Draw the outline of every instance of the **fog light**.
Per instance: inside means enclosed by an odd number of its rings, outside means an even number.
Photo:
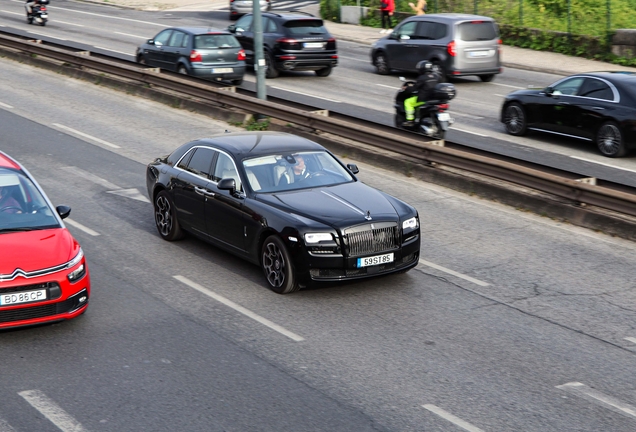
[[[82,303],[86,302],[87,298],[88,297],[84,295],[82,296],[78,299],[78,303]]]

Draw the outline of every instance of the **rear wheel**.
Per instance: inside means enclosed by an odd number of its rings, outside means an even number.
[[[611,157],[621,157],[625,155],[627,151],[620,129],[616,123],[612,122],[605,122],[599,129],[596,140],[598,149],[604,156]]]
[[[320,69],[315,71],[315,74],[320,77],[326,77],[330,75],[332,71],[332,67],[330,66],[327,67],[322,69]]]
[[[242,78],[240,79],[232,80],[231,83],[235,86],[239,86],[243,83],[243,79]]]
[[[43,20],[41,23],[41,26],[45,26],[46,25],[46,21]]]
[[[266,239],[262,246],[261,257],[261,265],[270,289],[275,292],[281,294],[286,294],[297,291],[300,287],[296,279],[294,270],[288,250],[282,241],[278,236],[272,235]]]
[[[184,65],[180,65],[177,70],[177,71],[179,74],[188,75],[188,72],[185,66]]]
[[[513,102],[506,106],[504,113],[504,122],[506,130],[509,134],[516,136],[520,136],[525,134],[527,130],[527,121],[524,109],[519,103]]]
[[[487,75],[480,75],[479,78],[480,78],[482,82],[490,82],[494,79],[495,75],[496,74],[489,74]]]
[[[166,191],[160,191],[157,195],[154,201],[155,219],[156,224],[159,234],[164,240],[171,241],[177,240],[183,238],[184,234],[180,227],[179,223],[176,216],[176,211],[169,195]]]
[[[275,78],[279,76],[280,72],[276,69],[273,57],[271,53],[267,52],[265,55],[267,68],[266,71],[266,78]]]
[[[385,75],[389,74],[390,70],[389,64],[386,56],[384,52],[380,52],[375,55],[374,61],[374,65],[376,68],[376,72],[381,75]]]
[[[441,77],[441,81],[443,82],[447,81],[446,73],[444,68],[440,61],[436,60],[435,60],[431,62],[432,64],[432,71],[439,75]]]

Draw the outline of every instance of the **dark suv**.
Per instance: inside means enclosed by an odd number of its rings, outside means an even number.
[[[501,71],[499,30],[495,21],[488,17],[475,15],[448,13],[413,16],[401,22],[392,33],[374,43],[371,52],[371,61],[379,74],[387,74],[394,70],[415,72],[417,63],[421,60],[428,60],[432,62],[435,70],[447,78],[475,75],[485,82],[489,82]]]
[[[266,78],[276,78],[281,71],[315,71],[316,75],[323,77],[330,75],[332,68],[337,66],[338,60],[335,38],[331,36],[325,27],[322,19],[300,12],[284,12],[274,13],[262,13],[263,43],[264,55],[267,66]],[[246,56],[246,61],[249,65],[254,63],[254,43],[253,14],[246,14],[234,24],[229,26],[228,30],[234,34],[244,49]]]

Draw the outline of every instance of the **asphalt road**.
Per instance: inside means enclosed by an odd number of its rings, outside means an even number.
[[[55,204],[69,204],[73,209],[67,225],[84,247],[94,282],[89,312],[73,322],[0,333],[3,370],[0,376],[0,431],[199,431],[360,431],[633,431],[636,424],[636,389],[633,383],[636,336],[633,326],[636,304],[633,294],[634,244],[473,198],[353,161],[361,168],[360,179],[417,206],[423,225],[422,261],[408,274],[306,290],[285,297],[267,291],[260,269],[193,238],[171,244],[160,240],[153,225],[151,205],[145,197],[144,164],[188,140],[234,129],[211,119],[12,62],[3,61],[0,70],[0,148],[19,159],[34,174]]]
[[[583,177],[595,177],[636,187],[636,154],[623,159],[609,159],[600,155],[592,143],[537,133],[524,137],[513,137],[505,133],[498,116],[503,97],[511,91],[531,86],[546,86],[561,77],[551,74],[508,68],[491,83],[483,83],[472,76],[455,82],[459,94],[451,103],[451,112],[456,121],[447,136],[448,140],[485,150],[578,173]],[[50,21],[46,27],[29,26],[24,22],[22,1],[12,0],[0,7],[0,24],[7,30],[78,46],[132,60],[136,49],[140,43],[167,27],[179,25],[201,25],[225,28],[230,24],[226,11],[184,12],[180,11],[135,11],[67,0],[56,0],[50,7]],[[384,124],[393,125],[393,100],[400,83],[397,75],[381,76],[375,74],[369,58],[370,46],[339,40],[339,65],[328,78],[319,78],[312,72],[289,73],[267,83],[268,94]],[[243,87],[255,89],[255,76],[248,72]]]

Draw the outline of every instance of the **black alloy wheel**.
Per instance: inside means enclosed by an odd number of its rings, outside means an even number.
[[[489,74],[487,75],[480,75],[479,78],[480,78],[482,82],[490,82],[494,79],[495,75],[496,74]]]
[[[518,102],[513,102],[506,106],[504,113],[504,122],[506,130],[509,134],[516,136],[520,136],[524,135],[527,131],[527,122],[525,112],[523,108]]]
[[[160,191],[157,195],[154,201],[155,219],[157,228],[160,235],[164,240],[171,241],[177,240],[183,238],[184,234],[180,227],[179,223],[177,219],[173,203],[170,197],[166,191]]]
[[[266,72],[265,74],[266,78],[275,78],[279,76],[280,72],[276,69],[274,60],[273,56],[270,52],[266,52],[265,54],[266,64]]]
[[[300,287],[297,282],[293,266],[290,255],[282,241],[278,236],[272,235],[267,238],[263,244],[261,255],[261,265],[270,289],[279,294],[287,294],[297,291]]]
[[[330,66],[327,67],[322,69],[320,69],[315,71],[315,74],[320,77],[326,77],[330,75],[332,71],[332,67]]]
[[[376,72],[381,75],[386,75],[390,73],[390,69],[388,61],[384,52],[380,52],[375,55],[374,61],[374,65],[376,68]]]
[[[619,126],[613,122],[605,122],[599,129],[596,140],[598,149],[604,156],[616,158],[624,156],[627,152],[627,150]]]

